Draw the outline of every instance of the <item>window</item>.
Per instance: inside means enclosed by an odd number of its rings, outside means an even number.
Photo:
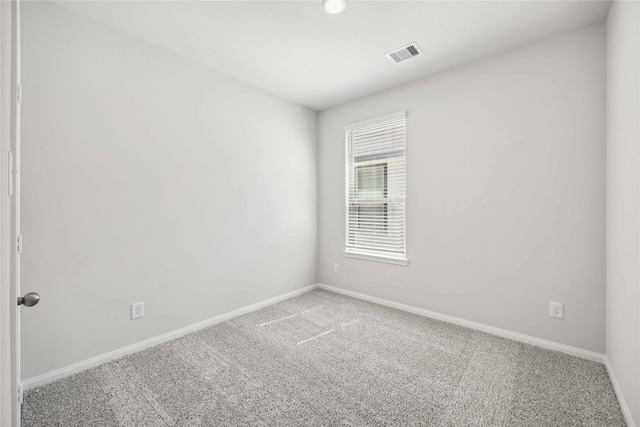
[[[405,230],[405,205],[406,185],[405,162],[406,145],[405,138],[406,127],[405,112],[395,114],[348,126],[345,130],[346,159],[345,220],[345,255],[355,257],[406,265]]]

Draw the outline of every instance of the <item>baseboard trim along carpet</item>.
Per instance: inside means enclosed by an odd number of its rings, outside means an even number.
[[[332,292],[318,289],[143,350],[24,393],[22,423],[23,427],[86,426],[120,427],[230,426],[311,427],[347,425],[354,426],[506,426],[510,427],[569,426],[628,427],[603,364]]]
[[[605,356],[604,361],[608,374],[621,409],[628,427],[637,427],[633,420],[631,414],[630,410],[625,400],[618,382],[612,367],[609,360],[607,356]]]
[[[628,427],[636,427],[613,370],[606,355],[575,347],[495,327],[415,307],[347,290],[320,283],[316,287],[322,289],[393,308],[419,315],[455,324],[513,340],[564,353],[592,361],[603,363],[606,368],[621,409]]]
[[[182,328],[103,354],[94,357],[62,368],[27,379],[22,381],[22,386],[24,391],[40,386],[85,370],[124,356],[162,343],[185,335],[198,330],[260,309],[311,291],[317,288],[316,283],[281,295],[228,312]]]
[[[23,390],[32,389],[124,356],[171,340],[201,329],[260,309],[311,291],[318,288],[414,314],[450,323],[502,337],[601,363],[605,365],[626,421],[629,427],[636,427],[608,359],[605,355],[595,352],[523,334],[451,316],[347,290],[324,284],[319,283],[296,290],[226,313],[107,353],[22,381]]]
[[[317,284],[318,288],[326,290],[400,310],[465,327],[521,342],[552,350],[600,363],[604,363],[605,359],[605,355],[595,352],[535,337],[487,325],[439,313],[403,304],[379,298],[356,292],[346,290],[332,286],[323,284]]]

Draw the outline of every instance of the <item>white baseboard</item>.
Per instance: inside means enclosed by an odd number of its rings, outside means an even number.
[[[294,297],[315,289],[318,286],[314,284],[306,287],[283,294],[248,306],[219,315],[214,317],[164,334],[85,360],[62,368],[21,381],[24,390],[32,389],[96,366],[129,354],[137,352],[149,347],[177,338],[198,330],[257,310]]]
[[[318,284],[317,287],[322,289],[393,308],[419,315],[485,332],[494,335],[548,349],[562,352],[570,355],[597,362],[604,363],[605,359],[605,355],[595,352],[559,343],[511,331],[451,316],[415,307],[379,298],[356,292],[350,291],[324,284]]]
[[[403,304],[319,283],[290,292],[223,314],[137,343],[34,377],[21,381],[25,390],[31,389],[115,359],[182,336],[198,330],[265,307],[319,288],[385,306],[458,325],[537,346],[561,352],[586,359],[606,364],[606,357],[602,354],[562,344],[495,327]],[[623,402],[618,388],[616,388],[621,402]],[[608,371],[612,374],[611,368],[607,365]],[[612,382],[617,386],[612,376]]]
[[[628,406],[625,400],[618,382],[612,367],[609,360],[607,356],[604,356],[604,361],[608,374],[622,411],[626,422],[628,427],[636,427],[630,411]]]
[[[552,350],[558,351],[582,358],[602,363],[605,365],[626,421],[629,427],[636,427],[632,418],[608,358],[602,354],[531,336],[419,308],[323,284],[318,283],[265,300],[161,335],[82,361],[35,377],[22,381],[23,390],[32,389],[121,357],[162,343],[185,335],[198,330],[251,312],[302,294],[318,288],[404,311],[458,325]]]

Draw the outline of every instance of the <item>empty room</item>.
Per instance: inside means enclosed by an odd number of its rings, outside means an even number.
[[[122,1],[6,0],[0,2],[0,320],[0,427],[375,426],[640,427],[640,1],[520,1],[212,0]]]

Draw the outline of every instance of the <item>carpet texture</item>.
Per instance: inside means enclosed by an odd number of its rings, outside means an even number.
[[[314,291],[108,363],[25,393],[22,426],[155,426],[357,426],[585,426],[604,427],[625,425],[604,365],[321,290]]]

